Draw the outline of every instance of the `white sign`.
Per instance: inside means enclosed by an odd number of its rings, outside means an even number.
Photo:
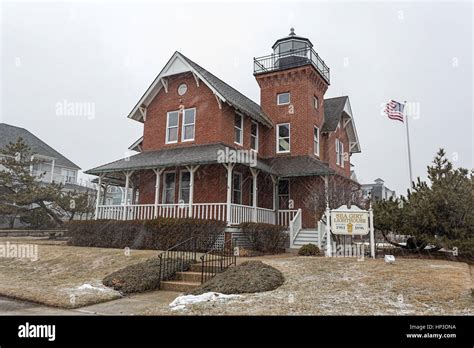
[[[367,235],[369,232],[369,212],[361,209],[355,206],[348,208],[345,204],[337,209],[330,210],[331,222],[331,233],[338,235]]]

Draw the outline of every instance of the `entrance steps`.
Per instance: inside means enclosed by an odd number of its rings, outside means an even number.
[[[301,229],[296,236],[291,247],[291,249],[298,249],[302,247],[303,245],[310,244],[310,243],[315,245],[318,246],[319,238],[319,234],[318,230],[306,229]],[[326,241],[326,236],[324,236],[321,245],[322,249],[325,245]]]

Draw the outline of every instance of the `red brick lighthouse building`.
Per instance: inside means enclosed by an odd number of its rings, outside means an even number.
[[[298,230],[316,231],[320,217],[314,207],[313,191],[324,184],[327,178],[336,176],[350,181],[350,155],[361,151],[348,96],[324,99],[330,84],[330,70],[318,54],[309,39],[296,35],[293,28],[289,35],[276,41],[269,56],[254,58],[254,75],[260,88],[260,104],[256,103],[181,53],[176,51],[127,117],[143,124],[143,136],[130,147],[136,154],[89,170],[85,173],[97,175],[101,184],[118,185],[134,189],[130,196],[125,189],[124,205],[103,205],[99,197],[96,211],[96,218],[131,219],[149,219],[161,216],[180,218],[185,217],[222,220],[233,226],[249,221],[296,226]]]

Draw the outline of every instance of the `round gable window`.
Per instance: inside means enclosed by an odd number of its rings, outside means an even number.
[[[187,91],[187,85],[185,84],[181,84],[178,88],[178,94],[180,95],[184,95]]]

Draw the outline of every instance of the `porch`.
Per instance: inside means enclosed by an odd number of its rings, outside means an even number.
[[[278,224],[287,227],[299,211],[295,209],[287,210],[276,210],[265,208],[232,203],[178,203],[176,204],[137,204],[115,205],[98,205],[97,210],[96,219],[131,220],[143,220],[152,219],[160,217],[169,218],[186,218],[209,219],[227,222],[229,226],[236,225],[247,222],[252,222],[274,224]]]

